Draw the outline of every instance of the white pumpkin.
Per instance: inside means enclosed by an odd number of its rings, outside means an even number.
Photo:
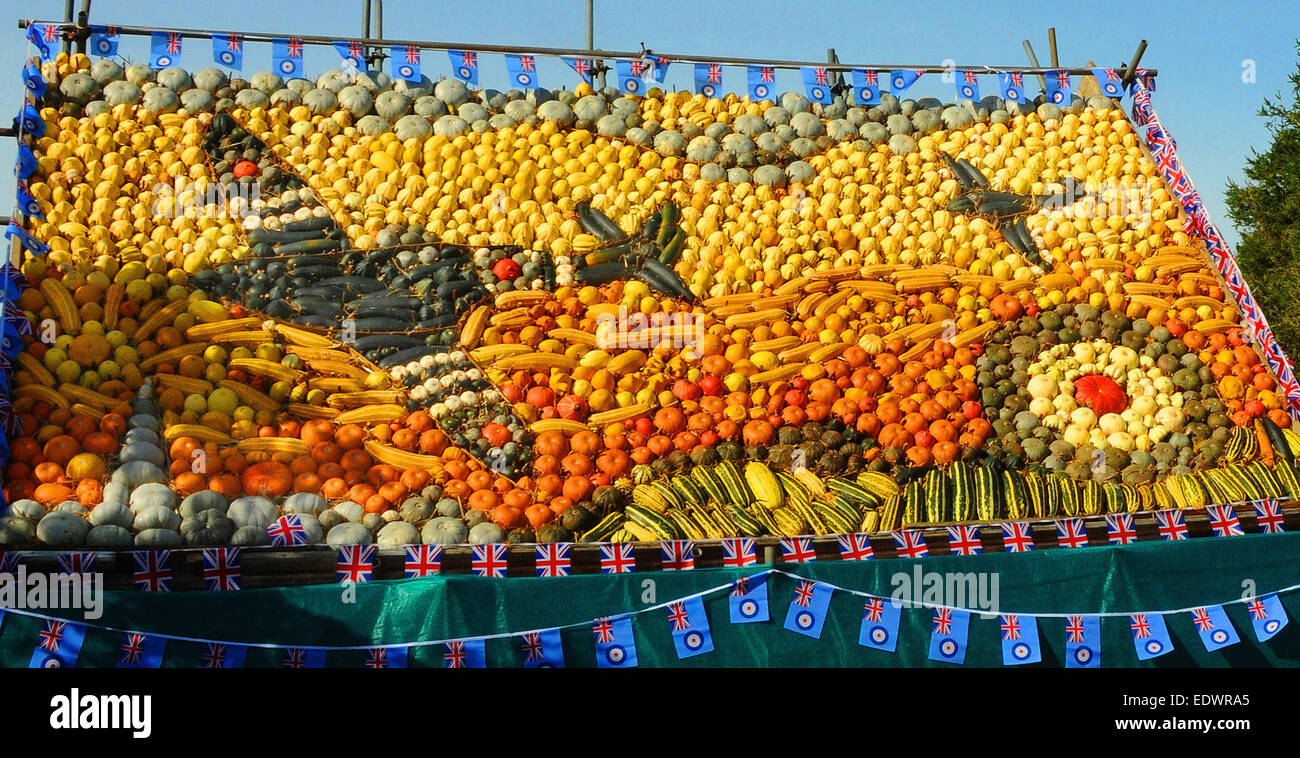
[[[164,548],[171,548],[183,545],[181,536],[178,532],[168,529],[154,528],[143,531],[136,535],[134,542],[137,547]]]
[[[183,521],[178,514],[164,505],[155,504],[143,506],[136,510],[136,514],[132,525],[134,530],[138,532],[156,528],[160,529],[177,530]]]
[[[105,502],[98,505],[91,512],[89,519],[90,523],[95,526],[117,526],[128,530],[134,522],[134,516],[126,504]]]
[[[36,536],[42,543],[52,546],[79,546],[84,544],[86,536],[90,528],[87,522],[79,516],[71,513],[57,511],[53,511],[46,514],[37,525]]]
[[[235,524],[222,513],[215,509],[205,509],[192,516],[185,518],[179,528],[182,536],[187,545],[196,546],[223,546],[229,544],[235,530]]]
[[[249,496],[239,498],[232,502],[227,512],[227,516],[235,523],[236,527],[255,526],[264,529],[277,517],[277,508],[274,502],[264,496]]]
[[[45,507],[37,501],[29,499],[23,499],[14,502],[10,507],[11,513],[17,515],[35,522],[39,521],[45,515],[46,511]]]
[[[206,510],[215,510],[223,515],[227,512],[228,506],[226,498],[220,493],[205,489],[194,493],[188,496],[182,501],[178,510],[179,514],[183,518],[188,518]]]
[[[291,495],[285,499],[282,507],[283,513],[309,514],[315,516],[328,508],[328,502],[318,494],[304,492]]]
[[[0,517],[0,546],[9,547],[19,547],[31,543],[36,535],[36,523],[28,519],[17,516]]]
[[[132,491],[129,501],[130,510],[138,515],[143,509],[156,506],[171,510],[175,509],[177,502],[176,494],[164,484],[151,482],[140,485]]]
[[[125,485],[127,489],[132,490],[146,483],[164,483],[168,481],[167,474],[158,466],[145,461],[130,461],[120,466],[115,470],[110,478],[110,482],[117,482]]]
[[[505,542],[506,533],[500,527],[495,524],[488,521],[483,521],[472,528],[469,533],[469,540],[470,544],[493,544]]]
[[[234,546],[253,546],[266,545],[270,543],[269,536],[264,528],[260,528],[255,525],[249,525],[237,528],[230,540],[230,544]]]
[[[464,543],[468,537],[469,531],[465,523],[458,518],[444,516],[431,519],[426,523],[421,531],[421,540],[423,544],[449,545]]]
[[[326,537],[326,542],[333,547],[348,545],[365,545],[374,543],[374,537],[371,531],[362,524],[349,522],[332,527]]]
[[[387,524],[378,531],[377,542],[380,547],[395,547],[413,544],[420,544],[420,533],[413,524],[403,521],[395,521]]]
[[[1160,408],[1155,414],[1155,423],[1166,428],[1172,432],[1178,432],[1182,430],[1185,424],[1186,418],[1181,408],[1171,405]]]
[[[334,506],[333,510],[349,522],[359,522],[365,513],[364,508],[359,504],[352,501],[345,501]]]
[[[90,529],[86,538],[86,546],[90,547],[108,549],[123,549],[131,547],[133,542],[130,530],[115,524],[103,524]]]

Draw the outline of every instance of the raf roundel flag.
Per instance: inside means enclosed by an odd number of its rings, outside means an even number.
[[[520,636],[520,643],[525,668],[561,668],[565,666],[562,640],[560,630],[558,628],[525,633]]]
[[[1091,70],[1102,94],[1111,97],[1122,97],[1123,93],[1121,78],[1117,70],[1112,68],[1093,68]]]
[[[477,52],[468,50],[449,50],[448,53],[453,72],[456,78],[470,86],[474,87],[478,86],[478,69]]]
[[[964,610],[938,607],[935,611],[929,655],[929,659],[935,661],[960,664],[964,663],[969,627],[970,613]]]
[[[809,100],[826,105],[831,104],[833,97],[831,91],[831,76],[829,70],[825,67],[802,67],[801,71],[806,93]]]
[[[746,623],[765,622],[769,620],[769,610],[766,575],[740,578],[735,581],[729,596],[730,617],[731,623]]]
[[[1269,594],[1252,600],[1248,605],[1248,609],[1256,636],[1262,643],[1278,633],[1288,622],[1288,617],[1285,610],[1276,594]]]
[[[242,70],[243,56],[243,37],[238,34],[212,34],[213,60],[220,65],[236,70]]]
[[[977,101],[980,99],[980,93],[977,74],[975,72],[967,70],[959,70],[955,72],[956,78],[956,90],[958,99],[966,99]]]
[[[1004,665],[1020,665],[1041,662],[1041,649],[1036,618],[1015,614],[1006,614],[1000,616],[1000,626],[1003,660]]]
[[[562,61],[577,73],[582,80],[587,84],[591,84],[592,80],[592,61],[584,58],[570,57],[562,57]]]
[[[799,580],[784,624],[784,628],[819,640],[826,619],[833,588],[810,580]]]
[[[1194,609],[1190,612],[1196,629],[1207,650],[1212,652],[1239,642],[1239,638],[1227,616],[1222,605]]]
[[[1066,627],[1066,668],[1100,668],[1101,650],[1100,618],[1096,616],[1068,616]]]
[[[924,72],[920,70],[893,70],[890,76],[891,87],[893,94],[898,95],[902,93],[912,86],[923,74]]]
[[[773,66],[767,65],[753,65],[748,67],[747,72],[749,94],[756,101],[768,100],[773,99],[773,90],[775,86],[775,70]]]
[[[42,61],[52,60],[54,56],[52,45],[61,38],[59,27],[53,24],[33,24],[28,26],[26,38],[38,49]]]
[[[1136,653],[1138,660],[1149,660],[1171,652],[1174,648],[1172,641],[1163,618],[1160,614],[1139,613],[1130,615],[1130,624]]]
[[[898,632],[901,616],[900,606],[883,598],[871,597],[865,601],[863,619],[858,643],[863,646],[892,653],[896,651]]]
[[[151,50],[150,67],[160,69],[172,67],[178,64],[182,48],[182,35],[178,32],[164,32],[156,31],[151,33]]]
[[[637,666],[637,656],[631,618],[627,616],[609,618],[602,618],[595,621],[592,628],[595,641],[596,664],[598,668],[632,668]]]
[[[851,71],[854,84],[855,100],[858,105],[879,105],[881,92],[878,79],[878,71],[858,68]]]
[[[48,86],[41,74],[39,67],[29,61],[24,67],[22,71],[22,76],[24,84],[28,90],[34,97],[38,99],[44,96]]]
[[[712,652],[714,648],[711,636],[706,610],[701,597],[696,597],[671,603],[665,609],[669,620],[671,633],[678,657],[682,659]]]
[[[1047,102],[1058,105],[1064,105],[1070,103],[1071,93],[1071,75],[1065,69],[1047,72]]]
[[[621,91],[630,95],[642,95],[646,85],[643,79],[647,66],[644,60],[635,59],[633,60],[619,60],[615,62],[616,70]]]
[[[412,45],[393,45],[392,50],[392,78],[418,83],[422,80],[421,63],[421,51],[419,47]]]
[[[718,97],[723,79],[723,68],[721,64],[711,63],[697,63],[694,67],[694,76],[695,92],[709,98]]]
[[[340,57],[342,63],[352,69],[359,70],[363,68],[365,60],[365,48],[363,44],[358,41],[335,41],[332,43],[336,52]]]
[[[531,55],[506,54],[507,70],[512,84],[525,89],[532,89],[538,87],[535,57]]]
[[[45,134],[46,128],[45,122],[34,105],[29,102],[24,105],[18,118],[16,119],[18,127],[26,134],[36,139],[40,138]]]
[[[45,619],[38,637],[38,641],[29,664],[29,668],[70,668],[75,666],[86,632],[86,626],[56,619]]]
[[[272,45],[273,69],[280,76],[286,78],[301,78],[303,74],[303,42],[297,37],[285,39],[281,38],[273,38]]]
[[[1001,88],[1001,92],[1003,99],[1019,103],[1025,103],[1026,99],[1023,82],[1023,73],[1019,72],[999,72],[998,76]]]
[[[99,57],[111,57],[117,55],[120,36],[117,26],[99,26],[91,25],[90,51]]]
[[[166,637],[150,636],[135,632],[126,632],[119,648],[120,655],[116,667],[121,668],[160,668],[162,663],[167,640]]]

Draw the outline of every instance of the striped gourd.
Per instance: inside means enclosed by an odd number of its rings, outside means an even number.
[[[1003,486],[1007,517],[1014,520],[1024,519],[1028,516],[1030,507],[1030,497],[1023,477],[1018,471],[1008,470],[1003,472]]]
[[[1236,486],[1238,493],[1242,496],[1239,501],[1234,502],[1254,500],[1273,496],[1271,489],[1267,484],[1267,480],[1261,480],[1252,467],[1256,464],[1263,468],[1262,463],[1257,460],[1250,463],[1253,465],[1232,464],[1226,467],[1226,473],[1228,477]]]
[[[899,514],[902,495],[896,494],[887,498],[881,508],[877,509],[879,516],[878,528],[882,531],[891,531],[899,527]]]
[[[669,481],[684,503],[689,506],[700,506],[708,502],[709,498],[708,492],[690,477],[685,475],[676,475]]]
[[[1088,516],[1097,515],[1101,513],[1105,506],[1105,498],[1102,484],[1094,480],[1087,480],[1082,483],[1080,490],[1080,504],[1083,515]]]
[[[1195,477],[1190,475],[1181,475],[1172,478],[1180,488],[1184,500],[1179,506],[1194,509],[1200,509],[1210,502],[1210,495]]]
[[[1248,462],[1258,457],[1260,453],[1258,439],[1253,429],[1243,426],[1234,426],[1230,434],[1228,442],[1224,448],[1224,457],[1227,462]]]
[[[901,526],[905,527],[922,522],[924,514],[924,489],[920,479],[913,479],[904,487],[901,520]]]
[[[750,490],[758,503],[769,509],[774,509],[784,505],[785,494],[777,478],[769,467],[759,461],[750,461],[745,467],[743,474],[744,481],[748,483]]]
[[[688,515],[704,532],[707,539],[720,539],[736,536],[736,530],[728,523],[717,520],[717,512],[707,512],[702,509],[693,509]]]
[[[1172,497],[1168,488],[1162,484],[1146,485],[1151,493],[1154,506],[1153,510],[1167,510],[1176,507],[1176,504]]]
[[[653,483],[637,484],[632,490],[632,501],[639,506],[660,514],[665,514],[669,508],[674,506],[673,502],[667,499],[660,490],[654,487]]]
[[[1279,481],[1286,493],[1293,498],[1300,497],[1300,477],[1297,476],[1297,471],[1293,464],[1283,458],[1279,457],[1275,459],[1273,470],[1278,476]]]
[[[1207,493],[1207,502],[1218,503],[1227,503],[1246,499],[1242,493],[1240,483],[1236,480],[1236,476],[1225,469],[1211,469],[1190,474]]]
[[[727,495],[727,502],[742,506],[748,506],[755,502],[755,497],[746,481],[733,461],[724,461],[712,470],[724,488]]]
[[[698,466],[693,469],[690,476],[708,495],[708,499],[716,503],[721,504],[730,502],[725,489],[715,473],[705,466]]]
[[[631,541],[653,542],[662,540],[658,533],[651,529],[633,521],[629,520],[624,523],[623,530],[633,538]]]
[[[826,527],[828,534],[845,534],[855,532],[859,523],[859,518],[848,518],[843,511],[837,509],[829,504],[818,504],[813,507],[817,515]]]
[[[1140,511],[1148,511],[1155,510],[1156,506],[1156,501],[1154,488],[1150,484],[1144,483],[1134,487],[1136,495],[1129,500],[1129,513],[1136,513]]]
[[[824,535],[829,533],[828,529],[818,513],[814,508],[811,503],[791,502],[786,507],[793,509],[798,515],[801,520],[805,523],[812,534],[820,535]]]
[[[872,533],[880,530],[881,519],[879,510],[868,510],[861,522],[857,531],[865,533]]]
[[[1030,498],[1032,515],[1036,518],[1050,518],[1056,515],[1059,508],[1059,494],[1054,486],[1050,484],[1042,474],[1034,471],[1028,471],[1025,475],[1025,483]]]
[[[1126,483],[1120,483],[1119,487],[1123,495],[1124,501],[1124,512],[1135,513],[1141,510],[1142,500],[1140,495],[1136,486]]]
[[[976,519],[980,521],[989,521],[997,519],[1000,513],[1001,496],[999,482],[996,472],[988,466],[978,466],[974,468],[975,491],[975,507]]]
[[[734,527],[731,531],[739,536],[752,537],[760,536],[768,531],[762,523],[741,507],[729,504],[718,509],[714,514],[715,520],[720,520],[719,517],[725,517],[729,523]]]
[[[812,495],[804,484],[796,479],[791,473],[784,471],[775,471],[776,477],[788,504],[795,502],[807,505],[813,501]]]
[[[859,521],[865,513],[867,509],[852,502],[846,498],[840,495],[833,495],[827,500],[820,503],[840,513],[842,519],[855,522]]]
[[[686,538],[694,540],[701,540],[706,538],[706,533],[686,512],[676,509],[670,509],[666,516],[676,525],[678,529]]]
[[[1106,482],[1103,486],[1103,494],[1105,506],[1105,512],[1111,514],[1127,512],[1126,494],[1117,482]]]
[[[777,533],[782,536],[791,537],[804,535],[808,533],[808,526],[793,508],[781,507],[768,512],[776,526]]]
[[[684,535],[676,524],[668,517],[633,503],[625,507],[625,513],[630,521],[653,532],[659,540],[671,540],[682,539]]]
[[[664,480],[652,481],[649,486],[654,490],[661,494],[670,507],[680,509],[685,508],[688,504],[680,494],[669,481]]]
[[[962,522],[971,520],[974,509],[974,475],[969,465],[961,461],[954,462],[948,472],[950,484],[952,507],[952,520]]]
[[[1050,479],[1056,487],[1060,497],[1061,509],[1066,516],[1075,517],[1081,515],[1082,502],[1079,489],[1075,481],[1066,475],[1052,475]]]
[[[888,497],[899,494],[899,487],[892,477],[882,472],[868,471],[857,474],[856,483],[874,495],[883,502]]]
[[[1261,488],[1267,492],[1269,497],[1282,498],[1287,494],[1276,470],[1265,465],[1259,461],[1253,461],[1248,468],[1249,472],[1259,484]]]
[[[829,492],[844,497],[853,502],[861,504],[866,507],[877,507],[883,500],[871,490],[849,479],[836,477],[828,479],[826,483]]]
[[[604,541],[612,543],[617,543],[632,542],[636,541],[636,537],[622,527],[620,527]]]
[[[925,520],[930,523],[939,523],[947,520],[949,480],[948,476],[940,469],[934,468],[929,471],[925,478]]]
[[[584,543],[610,541],[614,533],[619,530],[625,519],[624,514],[616,512],[609,514],[603,518],[592,528],[580,536],[579,541]]]
[[[764,532],[774,535],[780,534],[775,521],[772,517],[769,511],[756,505],[750,506],[748,510],[732,505],[734,506],[730,506],[733,517],[739,525],[741,514],[736,511],[742,511],[753,520],[760,524]]]

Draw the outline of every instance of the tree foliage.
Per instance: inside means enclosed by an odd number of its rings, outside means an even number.
[[[1265,99],[1258,115],[1266,120],[1273,144],[1263,153],[1253,150],[1244,170],[1246,180],[1241,186],[1229,180],[1226,197],[1229,214],[1242,234],[1242,240],[1236,251],[1238,263],[1280,344],[1293,361],[1300,360],[1300,66],[1298,62],[1296,72],[1288,76],[1292,87],[1291,103],[1285,102],[1280,95],[1273,99]]]

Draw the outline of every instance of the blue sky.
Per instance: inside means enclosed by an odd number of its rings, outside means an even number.
[[[1222,200],[1227,179],[1238,178],[1252,147],[1263,150],[1270,142],[1263,122],[1255,115],[1264,97],[1289,92],[1286,76],[1296,68],[1297,7],[1283,0],[1259,0],[1251,3],[1093,0],[1090,4],[1038,1],[1027,14],[1022,3],[974,3],[937,0],[921,3],[750,0],[744,3],[707,0],[660,0],[651,4],[596,0],[595,44],[602,49],[638,49],[641,43],[660,52],[821,61],[831,46],[845,63],[922,65],[954,60],[959,65],[1025,66],[1021,40],[1028,37],[1045,66],[1048,59],[1046,29],[1055,26],[1062,65],[1119,65],[1127,61],[1141,37],[1150,43],[1142,65],[1160,69],[1154,107],[1177,140],[1181,156],[1213,216],[1231,242],[1238,240]],[[581,47],[585,42],[584,0],[431,3],[426,0],[387,0],[384,36],[455,42]],[[361,0],[268,3],[245,0],[165,4],[135,0],[94,0],[91,22],[334,36],[360,36]],[[1,69],[14,72],[0,94],[5,122],[20,106],[21,88],[18,73],[27,48],[17,18],[61,19],[63,2],[0,0]],[[207,39],[186,40],[181,65],[192,70],[211,64],[211,46]],[[541,85],[576,84],[576,76],[557,59],[540,61]],[[481,62],[481,84],[505,88],[505,60],[485,55]],[[312,47],[305,57],[309,76],[337,65],[338,59],[328,47]],[[270,44],[257,44],[245,51],[245,75],[270,67]],[[908,93],[953,98],[952,86],[929,74]],[[445,53],[425,51],[424,72],[434,78],[451,74]],[[148,60],[148,38],[124,38],[119,53],[135,61]],[[690,65],[670,67],[668,86],[692,87]],[[779,72],[778,90],[800,89],[798,71]],[[725,86],[743,91],[744,69],[728,68]],[[9,139],[0,144],[0,163],[12,165],[15,146]],[[1254,61],[1254,83],[1242,82],[1246,60]],[[995,92],[996,78],[981,78],[984,93]],[[0,191],[10,196],[13,178],[6,172]]]

